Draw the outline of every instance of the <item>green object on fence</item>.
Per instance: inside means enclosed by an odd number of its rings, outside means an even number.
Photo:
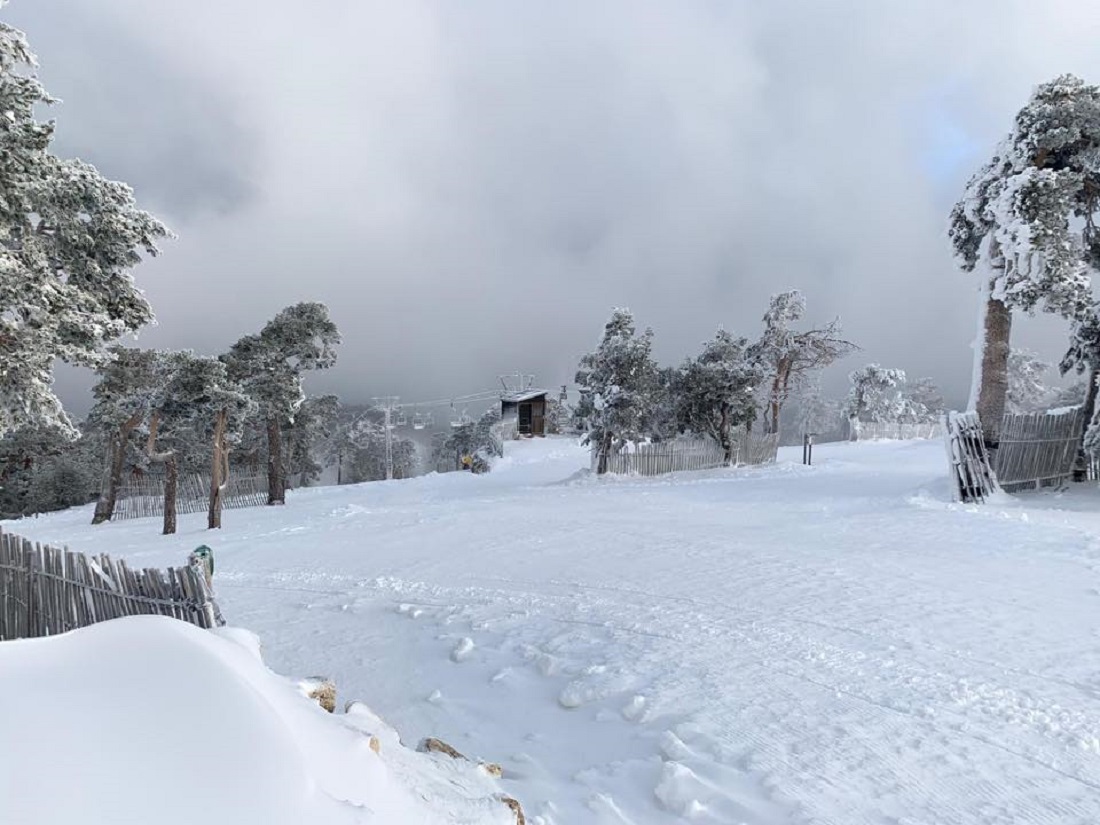
[[[212,577],[214,573],[214,556],[213,551],[209,546],[201,545],[193,551],[193,555],[201,559]]]

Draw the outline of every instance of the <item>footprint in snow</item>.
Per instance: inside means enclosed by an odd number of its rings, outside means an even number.
[[[468,637],[463,637],[456,645],[452,651],[450,658],[457,663],[462,662],[469,658],[475,647],[473,640]]]
[[[635,695],[623,708],[621,712],[622,717],[628,721],[636,721],[640,719],[645,710],[647,702],[646,698],[641,695]]]

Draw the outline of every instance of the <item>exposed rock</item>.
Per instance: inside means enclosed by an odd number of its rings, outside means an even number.
[[[435,752],[444,754],[452,758],[468,761],[466,757],[451,746],[439,739],[429,737],[423,740],[418,747],[418,751],[430,753]]]
[[[323,677],[313,677],[303,683],[307,697],[319,703],[321,707],[330,713],[334,713],[336,706],[336,686],[332,681]]]
[[[500,801],[512,811],[516,818],[517,825],[526,825],[526,820],[520,803],[514,798],[506,796],[500,796]]]
[[[495,763],[482,762],[479,767],[492,777],[499,779],[503,777],[503,769],[499,764]]]

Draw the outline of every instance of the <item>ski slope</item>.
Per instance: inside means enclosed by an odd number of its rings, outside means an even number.
[[[362,698],[411,742],[436,735],[469,755],[503,764],[505,791],[521,800],[534,823],[814,823],[820,825],[1092,825],[1100,820],[1100,499],[1094,489],[1019,497],[977,507],[951,504],[940,442],[819,446],[814,468],[783,461],[777,466],[640,479],[596,479],[583,472],[588,454],[565,439],[508,444],[508,456],[487,477],[462,474],[293,492],[286,507],[226,512],[223,532],[207,533],[203,517],[182,517],[180,535],[161,538],[156,520],[89,527],[90,509],[6,525],[18,533],[90,552],[109,551],[150,567],[178,563],[197,543],[211,543],[217,554],[216,586],[224,615],[262,638],[266,659],[277,672],[334,677],[344,698]]]

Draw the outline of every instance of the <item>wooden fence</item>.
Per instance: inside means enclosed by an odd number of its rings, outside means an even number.
[[[780,438],[779,433],[769,434],[759,434],[754,432],[740,439],[739,445],[738,464],[759,465],[774,463],[777,459]]]
[[[654,476],[673,472],[709,470],[727,466],[723,449],[714,441],[707,439],[676,439],[663,442],[633,445],[608,457],[608,472],[615,474],[633,474],[645,476]],[[778,434],[767,435],[752,434],[742,437],[734,443],[733,465],[758,465],[776,462],[779,438]],[[594,449],[592,460],[593,471],[598,465],[598,455]]]
[[[979,418],[976,412],[959,413],[950,411],[945,417],[945,438],[954,497],[958,501],[980,503],[999,489],[985,445]]]
[[[726,466],[724,451],[714,441],[702,440],[674,440],[655,443],[634,445],[608,457],[607,472],[615,474],[630,474],[653,476],[673,472],[713,469]],[[598,453],[593,450],[593,470],[598,465]]]
[[[859,427],[858,440],[917,440],[921,439],[930,440],[944,437],[944,428],[942,422],[911,423],[889,422],[862,422]]]
[[[36,544],[11,534],[0,533],[0,640],[50,636],[118,617],[148,614],[173,617],[204,628],[210,628],[224,623],[215,604],[202,566],[187,566],[179,568],[134,570],[104,554],[95,558],[53,547]]]
[[[164,491],[164,476],[160,474],[146,474],[141,476],[130,476],[123,484],[116,503],[113,520],[120,520],[159,516],[163,515]],[[222,505],[226,510],[261,506],[265,506],[269,495],[266,475],[242,476],[232,474],[222,496]],[[181,474],[178,481],[177,510],[179,514],[206,512],[209,506],[210,478],[199,474]]]
[[[1005,491],[1012,492],[1049,486],[1058,486],[1070,480],[1086,422],[1083,408],[1076,408],[1068,412],[1054,414],[1042,412],[1004,416],[998,445],[994,459],[994,469],[999,483]]]

